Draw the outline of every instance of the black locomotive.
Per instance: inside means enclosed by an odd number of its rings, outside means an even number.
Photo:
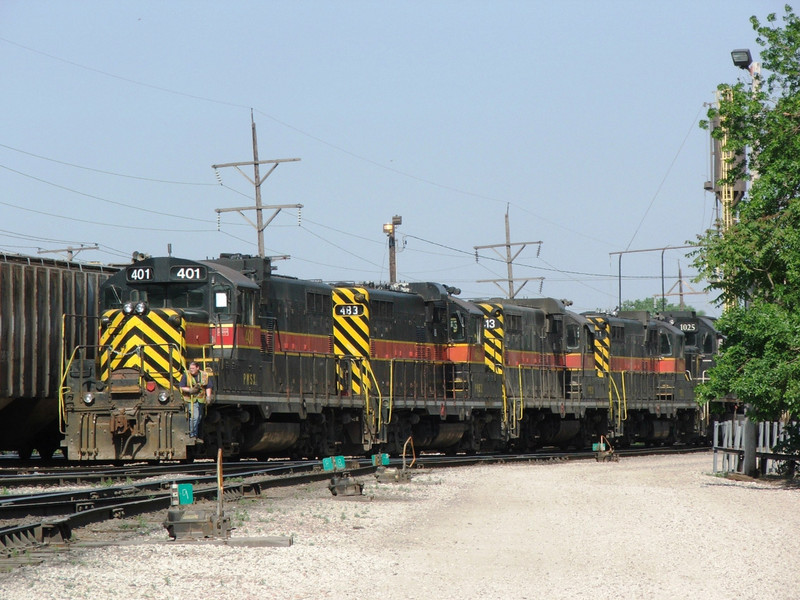
[[[378,285],[311,281],[276,275],[268,259],[233,254],[198,262],[171,257],[147,258],[120,270],[102,285],[98,343],[76,345],[67,352],[61,401],[66,435],[63,444],[71,460],[171,460],[215,455],[220,447],[226,456],[320,456],[400,451],[410,436],[418,449],[450,452],[525,451],[550,445],[584,447],[604,435],[620,444],[694,442],[704,439],[708,423],[694,401],[695,365],[707,359],[705,345],[686,345],[686,327],[644,314],[576,314],[554,299],[468,301],[458,297],[459,290],[435,283]],[[202,444],[188,435],[187,409],[177,386],[190,359],[198,361],[213,376],[214,394],[203,423]]]

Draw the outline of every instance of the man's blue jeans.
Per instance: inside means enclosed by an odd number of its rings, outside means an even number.
[[[187,404],[189,404],[189,424],[190,436],[194,438],[200,437],[201,426],[205,408],[203,403],[192,401]]]

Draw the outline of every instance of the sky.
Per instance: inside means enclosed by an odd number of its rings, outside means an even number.
[[[258,255],[255,211],[216,211],[256,205],[252,166],[211,168],[219,164],[254,161],[251,116],[256,125],[258,160],[301,159],[279,164],[260,185],[263,206],[303,205],[280,210],[263,232],[266,255],[291,257],[273,262],[279,274],[328,281],[389,281],[389,249],[383,226],[397,214],[397,278],[401,281],[434,281],[461,288],[464,299],[507,295],[506,214],[508,218],[516,297],[554,297],[573,301],[572,310],[614,309],[620,301],[678,292],[681,274],[686,303],[713,316],[721,314],[681,248],[716,222],[716,200],[703,186],[711,178],[709,133],[700,128],[718,84],[747,80],[747,73],[732,65],[730,50],[748,47],[759,60],[751,17],[783,12],[783,2],[730,0],[484,1],[87,1],[3,0],[0,5],[0,251],[63,258],[71,247],[77,261],[123,264],[136,252],[204,260],[228,252]]]

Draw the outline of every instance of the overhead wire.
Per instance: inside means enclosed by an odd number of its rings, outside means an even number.
[[[484,194],[478,193],[447,185],[394,168],[346,149],[288,123],[256,107],[251,107],[236,103],[183,92],[169,88],[155,85],[124,77],[59,57],[10,40],[4,37],[0,37],[0,42],[4,42],[34,53],[89,71],[129,83],[172,94],[217,104],[241,108],[250,108],[256,113],[263,116],[284,127],[349,156],[398,175],[448,191],[479,199],[508,204],[535,216],[542,221],[599,243],[607,243],[606,240],[597,239],[548,219],[523,206]]]
[[[52,218],[57,218],[70,221],[85,223],[92,225],[102,225],[100,226],[143,231],[161,231],[184,232],[209,232],[216,231],[213,229],[202,230],[194,229],[159,228],[150,226],[144,227],[140,227],[127,225],[123,225],[118,223],[109,223],[94,221],[50,213],[1,201],[0,202],[2,205],[37,214],[46,216]]]
[[[93,168],[40,155],[0,143],[0,147],[4,148],[39,159],[71,167],[98,173],[102,174],[131,179],[158,183],[194,186],[215,186],[220,184],[209,182],[205,183],[165,180],[131,175]]]
[[[157,211],[108,199],[71,188],[9,167],[0,163],[1,168],[27,178],[79,195],[111,204],[134,210],[157,215],[161,217],[170,217],[199,222],[204,223],[213,223],[213,220],[205,219],[201,219],[187,215],[180,215]],[[4,202],[5,205],[26,210],[25,208]]]
[[[535,216],[545,222],[592,240],[591,236],[570,229],[543,217],[525,207],[483,194],[477,193],[447,185],[394,168],[339,146],[292,125],[260,109],[246,106],[242,104],[201,96],[143,82],[91,67],[23,45],[0,36],[0,41],[72,66],[132,84],[193,99],[240,108],[251,108],[255,112],[289,129],[354,158],[399,175],[445,190],[480,199],[506,203]],[[173,215],[129,205],[88,194],[0,165],[0,167],[19,174],[80,195],[125,207],[165,216],[177,217],[207,223],[211,221],[183,215]],[[189,185],[218,185],[211,183],[178,182],[131,176],[82,166],[38,155],[9,146],[0,144],[0,146],[38,158],[105,174],[156,182]],[[630,247],[669,174],[692,129],[690,129],[669,166],[628,245]],[[561,273],[593,277],[600,277],[602,275],[557,269],[551,265],[549,269],[541,267],[529,267]],[[304,228],[312,235],[333,246],[374,266],[378,266],[314,233],[310,229]],[[103,224],[70,217],[55,216],[76,221],[130,229],[140,229],[134,227],[115,224]],[[7,203],[1,204],[41,214],[46,214]],[[457,252],[464,252],[441,244],[435,244]],[[236,193],[241,193],[228,186],[222,186]],[[606,244],[608,240],[594,240]],[[234,239],[241,239],[228,233]],[[429,243],[436,243],[418,238]]]
[[[251,108],[244,105],[210,98],[202,96],[179,91],[172,89],[147,83],[129,78],[124,77],[105,71],[91,67],[48,53],[26,46],[3,37],[0,37],[0,41],[39,55],[68,64],[75,67],[99,74],[122,81],[163,92],[222,105],[240,108]]]
[[[640,231],[641,227],[665,183],[687,140],[691,132],[695,130],[703,106],[701,105],[679,147],[668,167],[663,177],[651,199],[650,202],[625,249],[627,251]]]

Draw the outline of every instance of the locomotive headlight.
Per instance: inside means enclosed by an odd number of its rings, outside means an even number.
[[[122,310],[125,315],[130,315],[132,314],[134,310],[134,306],[132,302],[126,302],[123,306]]]
[[[161,391],[158,396],[158,399],[159,403],[164,404],[168,403],[169,399],[170,399],[169,394],[165,391]]]
[[[88,406],[92,405],[94,401],[94,397],[93,393],[89,392],[88,392],[84,394],[83,399],[84,404]]]
[[[141,301],[136,303],[134,309],[137,315],[143,315],[147,310],[147,306],[145,302]]]

